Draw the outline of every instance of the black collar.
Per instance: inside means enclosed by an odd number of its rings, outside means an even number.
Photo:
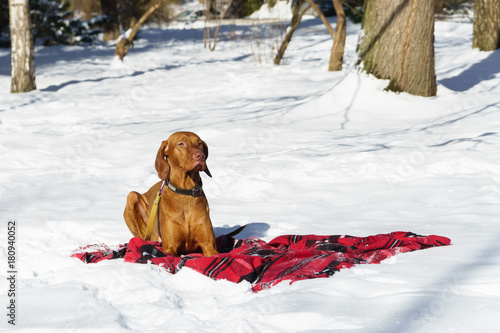
[[[186,195],[195,197],[199,197],[202,196],[203,192],[202,187],[202,183],[201,178],[199,183],[194,187],[190,189],[182,189],[175,186],[167,179],[166,182],[167,187],[174,192],[182,195]]]

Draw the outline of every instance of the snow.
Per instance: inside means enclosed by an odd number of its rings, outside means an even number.
[[[248,18],[262,20],[268,19],[275,20],[279,19],[280,20],[290,20],[293,15],[291,7],[291,1],[281,1],[276,1],[276,2],[273,6],[269,6],[268,3],[264,3],[259,10],[252,13]]]
[[[436,67],[439,96],[426,98],[383,91],[386,83],[357,71],[353,66],[360,25],[349,23],[343,72],[326,72],[332,40],[319,19],[308,19],[296,32],[281,67],[255,61],[248,35],[261,36],[261,43],[274,43],[272,25],[227,25],[214,53],[203,49],[203,30],[186,23],[144,30],[123,62],[113,60],[114,48],[105,44],[88,47],[61,46],[36,49],[37,90],[23,94],[10,94],[10,51],[0,49],[0,220],[4,229],[0,233],[0,302],[4,312],[0,327],[11,329],[7,321],[7,221],[17,220],[17,328],[24,332],[309,332],[330,331],[353,332],[498,332],[500,303],[500,247],[499,243],[500,187],[499,52],[481,52],[471,49],[472,23],[436,22]],[[153,265],[126,264],[122,259],[86,265],[69,255],[78,247],[102,242],[111,246],[129,241],[131,236],[122,218],[125,199],[130,190],[146,191],[157,179],[153,163],[160,142],[178,129],[195,131],[206,141],[211,152],[207,162],[214,178],[203,178],[216,235],[224,234],[245,223],[249,225],[240,237],[260,237],[266,241],[283,234],[346,234],[362,236],[399,230],[450,237],[453,245],[398,255],[378,265],[363,265],[339,272],[330,278],[280,284],[268,290],[253,294],[249,284],[214,281],[186,268],[174,276]]]

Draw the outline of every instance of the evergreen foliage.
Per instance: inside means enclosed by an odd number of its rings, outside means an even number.
[[[102,15],[98,17],[87,20],[80,20],[73,17],[73,12],[68,9],[68,5],[59,0],[29,0],[33,35],[35,42],[39,42],[47,46],[59,44],[67,44],[72,45],[84,43],[92,43],[96,37],[96,35],[103,30],[97,27],[106,21],[107,17]],[[9,16],[8,0],[0,2],[0,47],[10,47]]]

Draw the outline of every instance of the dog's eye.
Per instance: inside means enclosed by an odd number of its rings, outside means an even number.
[[[179,142],[178,145],[180,147],[185,147],[185,143],[183,142]]]

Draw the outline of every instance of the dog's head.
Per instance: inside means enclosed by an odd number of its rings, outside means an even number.
[[[190,132],[176,132],[170,136],[167,140],[163,141],[159,149],[156,157],[155,166],[160,179],[165,180],[169,178],[171,167],[183,169],[186,173],[204,171],[208,176],[212,177],[205,160],[208,158],[208,145],[194,133]]]

